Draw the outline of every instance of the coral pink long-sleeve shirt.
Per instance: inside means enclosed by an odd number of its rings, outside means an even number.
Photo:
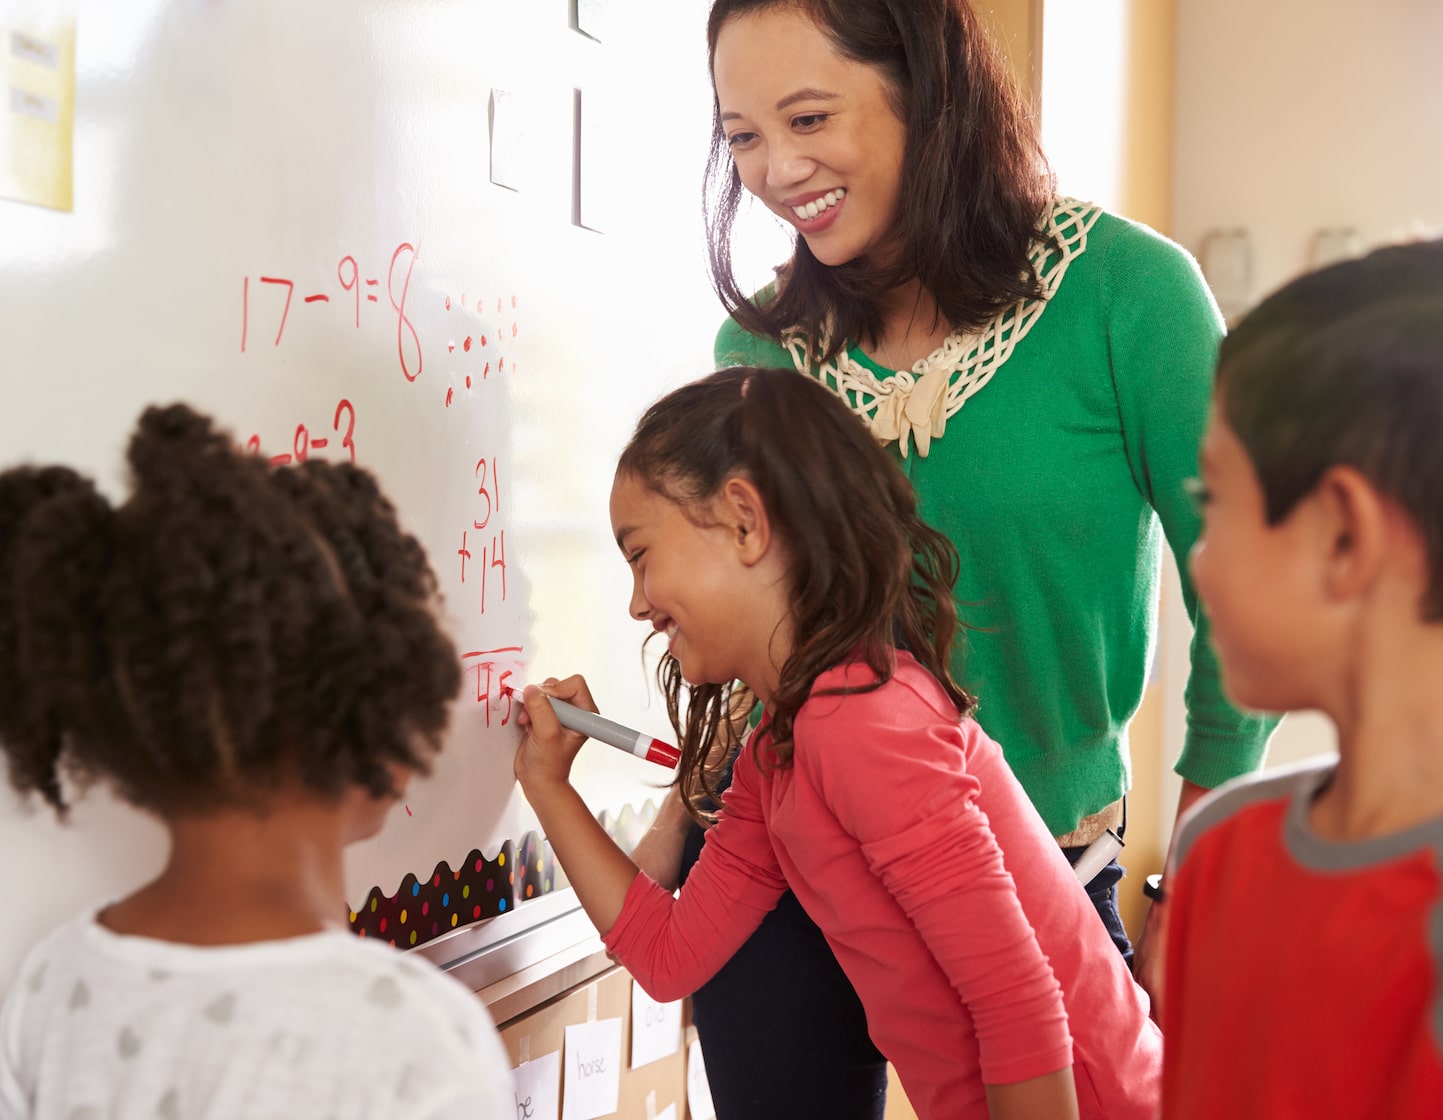
[[[631,884],[621,915],[603,941],[656,999],[678,999],[711,978],[789,887],[824,933],[865,1006],[871,1036],[894,1065],[921,1120],[987,1116],[985,1085],[1016,1082],[1073,1066],[1082,1117],[1154,1117],[1160,1096],[1161,1036],[1148,1017],[1146,997],[1132,980],[1077,879],[992,740],[971,719],[960,719],[937,682],[907,654],[900,654],[895,676],[876,691],[827,697],[826,689],[874,682],[870,668],[859,662],[822,674],[794,723],[794,764],[786,770],[761,770],[748,747],[739,754],[720,820],[709,832],[699,861],[676,899],[642,874]]]

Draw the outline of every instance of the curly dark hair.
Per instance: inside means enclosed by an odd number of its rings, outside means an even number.
[[[418,542],[400,529],[394,509],[369,473],[352,465],[318,462],[278,469],[244,452],[191,407],[179,404],[146,409],[128,447],[133,493],[114,508],[88,479],[65,467],[21,467],[0,473],[0,740],[16,790],[38,794],[64,815],[63,776],[109,782],[130,803],[165,816],[230,807],[260,807],[276,787],[297,783],[327,799],[359,785],[377,796],[396,793],[388,763],[427,772],[460,682],[459,657],[437,620],[437,583]]]
[[[934,299],[939,315],[955,329],[975,330],[1018,299],[1044,296],[1028,255],[1034,243],[1053,243],[1042,224],[1055,188],[1031,112],[967,0],[713,0],[708,23],[708,47],[713,66],[719,34],[728,19],[781,6],[806,13],[846,58],[873,67],[883,78],[906,132],[898,231],[904,250],[891,265],[863,258],[837,266],[821,265],[798,234],[792,259],[779,268],[775,298],[759,306],[738,285],[733,268],[730,239],[744,191],[714,102],[714,125],[704,187],[710,274],[714,288],[730,314],[748,331],[779,339],[784,331],[799,327],[813,347],[813,361],[831,360],[849,341],[877,337],[882,324],[877,298],[916,278]]]
[[[821,673],[860,656],[876,674],[876,683],[844,692],[874,690],[893,675],[897,648],[905,648],[936,677],[962,716],[971,712],[975,703],[951,676],[950,659],[959,621],[952,593],[960,565],[954,545],[921,519],[911,484],[858,417],[819,383],[789,370],[736,367],[717,372],[670,393],[646,410],[618,462],[617,475],[630,475],[698,520],[729,478],[743,476],[755,485],[791,564],[794,649],[783,666],[772,704],[766,755],[752,742],[759,765],[786,767],[791,762],[793,722]],[[736,742],[738,718],[750,702],[734,684],[686,685],[678,662],[668,652],[656,670],[681,745],[677,778],[693,816],[703,819],[705,800],[720,804],[716,778],[720,760]]]

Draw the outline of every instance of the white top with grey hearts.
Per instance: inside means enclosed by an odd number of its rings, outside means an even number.
[[[471,991],[422,960],[338,930],[294,939],[231,946],[199,947],[115,934],[96,923],[93,912],[56,929],[27,956],[0,1011],[0,1118],[23,1120],[256,1120],[298,1116],[323,1120],[498,1118],[515,1115],[510,1064],[485,1008]]]

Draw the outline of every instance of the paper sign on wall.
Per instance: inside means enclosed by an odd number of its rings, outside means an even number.
[[[617,148],[619,132],[613,100],[607,94],[594,87],[586,90],[574,89],[574,145],[573,224],[598,232],[616,228],[616,217],[620,204],[619,193],[628,180],[618,163]]]
[[[631,1067],[636,1068],[676,1053],[681,1044],[681,1001],[659,1003],[652,999],[634,979],[632,985],[632,1016]]]
[[[715,1120],[715,1110],[712,1100],[703,1060],[700,1042],[694,1040],[689,1047],[687,1067],[687,1101],[690,1120]]]
[[[73,138],[76,77],[75,68],[76,17],[74,0],[53,0],[47,5],[12,5],[6,19],[0,19],[0,118],[0,196],[66,211],[73,209]]]
[[[568,1026],[565,1032],[562,1120],[590,1120],[616,1112],[619,1105],[622,1019],[612,1018]]]
[[[523,1063],[514,1069],[516,1112],[517,1120],[557,1120],[560,1109],[560,1052],[555,1051]]]

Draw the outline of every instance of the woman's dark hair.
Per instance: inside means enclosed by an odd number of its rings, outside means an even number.
[[[1282,521],[1333,465],[1350,465],[1407,512],[1425,542],[1432,577],[1421,608],[1425,620],[1443,619],[1443,240],[1384,248],[1301,277],[1266,298],[1221,342],[1216,389],[1221,412],[1250,457],[1265,497],[1267,519],[1273,524]]]
[[[910,651],[940,682],[961,715],[971,712],[974,702],[952,679],[949,663],[958,620],[951,591],[958,575],[958,555],[950,541],[919,518],[912,486],[859,419],[840,400],[814,380],[788,370],[739,367],[720,371],[668,394],[645,412],[619,460],[617,474],[632,476],[704,525],[710,503],[730,477],[745,477],[757,488],[789,565],[792,584],[791,621],[796,640],[773,697],[766,756],[754,741],[758,764],[786,767],[792,758],[792,722],[821,673],[860,656],[878,676],[873,689],[892,677],[898,645]],[[735,743],[737,706],[733,685],[685,685],[678,662],[667,653],[658,668],[658,678],[682,745],[677,777],[695,816],[705,796],[719,803],[713,784],[719,758]]]
[[[838,266],[821,265],[798,234],[792,259],[779,268],[776,298],[758,307],[736,283],[731,252],[732,231],[744,191],[714,101],[714,125],[704,189],[711,281],[726,308],[746,330],[779,339],[784,331],[799,327],[812,346],[814,362],[831,359],[849,342],[880,334],[879,295],[917,278],[936,302],[939,315],[955,329],[974,330],[1020,298],[1042,298],[1041,284],[1028,258],[1033,242],[1052,240],[1041,228],[1054,188],[1030,111],[967,0],[713,0],[708,23],[709,56],[713,65],[719,33],[729,19],[774,8],[793,8],[808,15],[846,58],[876,68],[891,92],[894,110],[907,128],[897,232],[904,251],[889,262],[861,259]]]
[[[436,582],[419,543],[399,528],[394,510],[368,472],[349,465],[318,462],[278,469],[243,451],[188,406],[146,409],[129,446],[132,495],[114,508],[87,479],[66,467],[23,467],[0,473],[0,749],[7,755],[11,784],[65,812],[62,776],[110,781],[125,800],[164,815],[263,805],[270,790],[296,782],[326,798],[358,785],[378,796],[396,793],[388,764],[428,771],[461,679],[457,655],[436,619]]]

